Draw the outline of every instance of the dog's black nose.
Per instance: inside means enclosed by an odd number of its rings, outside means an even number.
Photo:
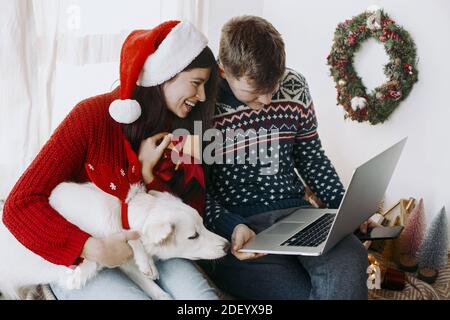
[[[228,242],[226,242],[223,247],[224,252],[228,252],[228,251],[230,247],[230,243]]]

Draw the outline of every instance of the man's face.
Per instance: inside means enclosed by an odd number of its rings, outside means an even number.
[[[278,87],[273,90],[269,92],[263,92],[257,88],[253,85],[253,81],[245,76],[240,78],[236,78],[232,76],[225,71],[222,71],[222,77],[226,79],[234,95],[238,100],[247,105],[254,110],[258,110],[262,109],[265,105],[269,105],[271,102],[273,94],[278,88]]]

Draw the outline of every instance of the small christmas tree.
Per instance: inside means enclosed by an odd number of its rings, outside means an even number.
[[[417,263],[415,257],[419,247],[423,240],[425,232],[425,212],[424,208],[423,199],[420,199],[419,204],[413,209],[402,233],[398,241],[399,263],[399,267],[405,271],[410,272],[415,272],[417,269]]]
[[[419,267],[418,277],[423,280],[429,283],[434,283],[438,275],[439,269],[445,267],[448,261],[448,222],[445,207],[443,207],[437,217],[433,220],[417,253],[417,260]]]

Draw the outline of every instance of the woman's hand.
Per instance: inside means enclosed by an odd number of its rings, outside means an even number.
[[[126,262],[133,254],[132,250],[127,241],[139,239],[140,235],[137,231],[126,231],[118,233],[100,239],[91,237],[86,242],[81,253],[81,257],[107,267],[112,268],[119,266]]]
[[[172,138],[171,134],[164,132],[155,135],[142,141],[140,146],[139,153],[138,157],[141,164],[141,170],[144,181],[146,184],[150,183],[153,179],[153,169],[156,165],[161,157],[164,151],[170,143]],[[158,145],[158,143],[162,138],[162,140]]]
[[[242,247],[256,235],[255,232],[243,224],[238,224],[234,229],[231,238],[231,252],[237,259],[242,260],[253,259],[267,255],[263,253],[250,253],[238,252]]]

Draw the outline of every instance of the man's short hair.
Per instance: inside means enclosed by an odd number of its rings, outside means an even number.
[[[219,59],[226,72],[238,79],[245,76],[252,81],[256,89],[261,92],[268,92],[276,88],[285,71],[285,49],[283,40],[280,34],[271,23],[261,17],[244,15],[232,18],[222,28],[219,51]]]

